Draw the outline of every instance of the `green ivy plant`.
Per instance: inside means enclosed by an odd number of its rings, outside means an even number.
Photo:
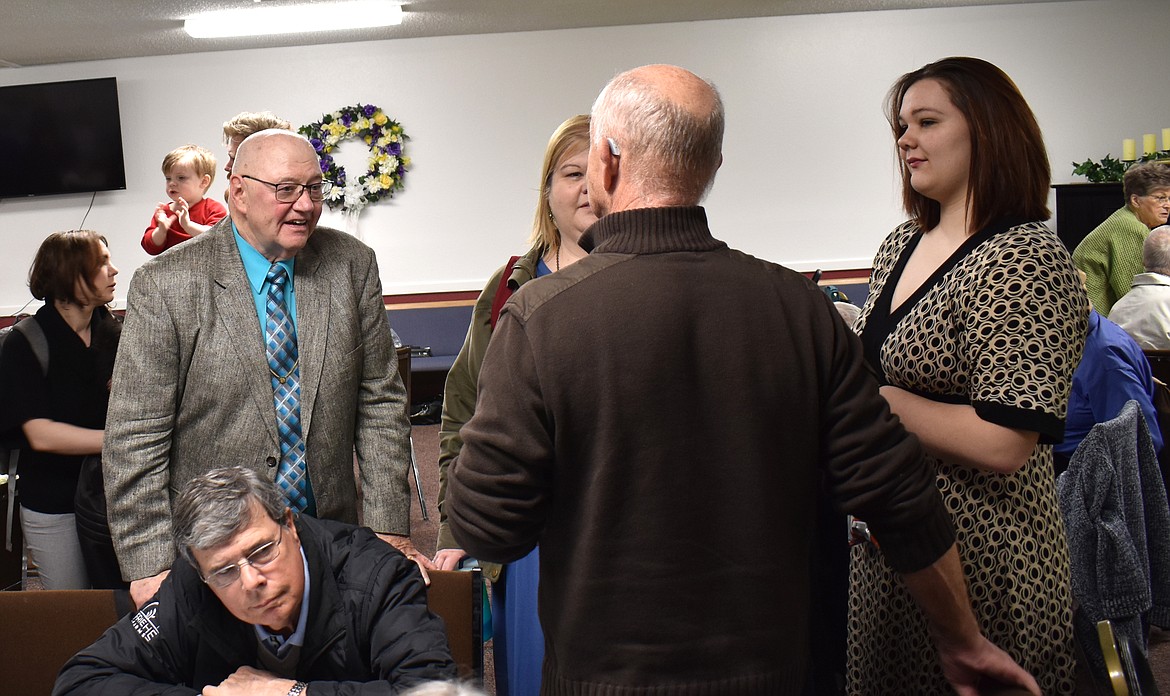
[[[1160,160],[1164,161],[1170,159],[1170,151],[1162,151],[1144,155],[1135,162],[1127,162],[1115,159],[1110,155],[1106,155],[1099,163],[1089,159],[1081,163],[1073,162],[1073,174],[1084,176],[1093,183],[1121,182],[1125,172],[1129,167],[1136,163]]]

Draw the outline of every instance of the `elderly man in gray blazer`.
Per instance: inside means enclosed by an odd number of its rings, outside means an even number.
[[[209,469],[238,463],[274,480],[282,460],[278,418],[274,402],[277,375],[267,359],[264,306],[270,283],[264,272],[280,263],[292,273],[285,290],[300,355],[290,369],[299,369],[300,426],[312,502],[319,517],[357,523],[358,511],[353,458],[356,447],[362,484],[364,523],[425,568],[430,563],[409,542],[408,441],[405,394],[384,309],[378,267],[372,249],[337,230],[316,227],[324,194],[318,156],[305,138],[287,131],[269,130],[250,136],[239,148],[229,184],[230,217],[207,232],[142,265],[130,283],[126,320],[114,372],[103,454],[110,527],[122,572],[138,605],[153,595],[175,557],[170,535],[171,501],[192,477]]]

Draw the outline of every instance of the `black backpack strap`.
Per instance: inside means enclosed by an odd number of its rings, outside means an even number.
[[[7,489],[7,509],[3,511],[6,528],[4,543],[5,551],[13,552],[13,530],[20,524],[17,506],[17,481],[19,448],[7,449],[0,447],[0,456],[4,456],[8,460],[3,462],[3,484]]]
[[[13,329],[20,332],[28,342],[33,353],[41,367],[42,375],[47,375],[49,364],[49,349],[46,337],[38,322],[34,319],[19,322],[13,325]]]

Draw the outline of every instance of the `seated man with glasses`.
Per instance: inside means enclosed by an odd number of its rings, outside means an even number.
[[[427,681],[449,679],[456,675],[443,624],[427,608],[425,587],[416,565],[364,528],[292,514],[274,484],[241,467],[214,469],[194,479],[174,503],[173,536],[180,556],[157,594],[134,615],[127,616],[64,666],[53,692],[57,695],[155,693],[151,687],[186,687],[205,694],[236,695],[316,696],[340,693],[390,694]]]

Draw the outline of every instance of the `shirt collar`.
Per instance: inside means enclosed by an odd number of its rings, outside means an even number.
[[[233,220],[231,224],[236,244],[250,285],[255,295],[259,295],[264,288],[267,274],[273,264],[241,236]],[[288,275],[289,289],[295,291],[294,272],[294,258],[275,262],[284,267]]]
[[[257,635],[262,645],[269,638],[275,638],[279,646],[275,656],[282,659],[290,650],[292,645],[303,646],[307,624],[311,588],[309,566],[302,546],[297,545],[302,559],[304,578],[304,589],[298,621],[296,628],[292,634],[286,638],[273,634],[260,625],[253,625]]]

